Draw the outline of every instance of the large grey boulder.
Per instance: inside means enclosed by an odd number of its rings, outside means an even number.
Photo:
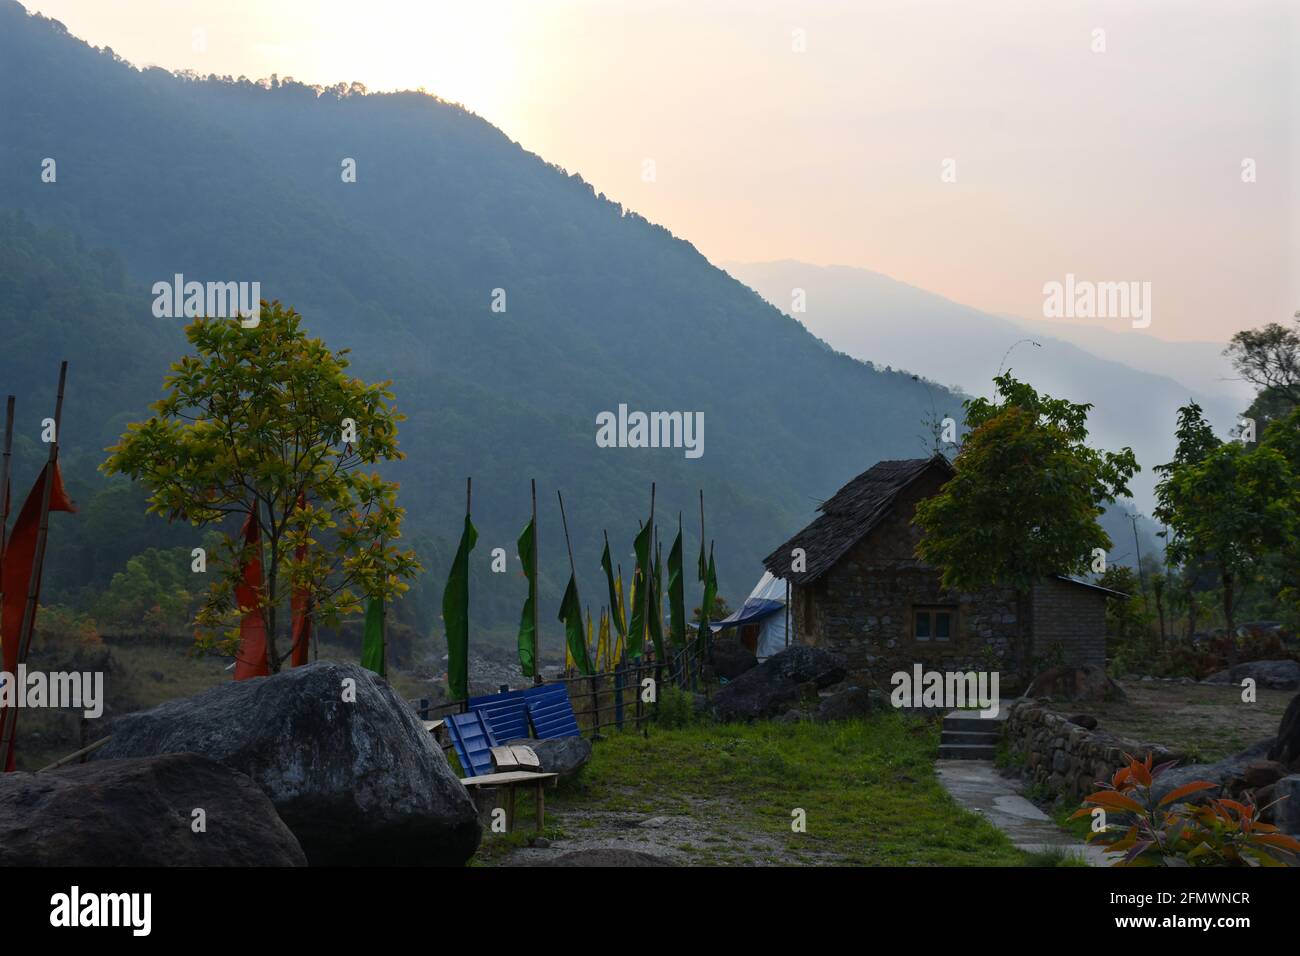
[[[1300,689],[1300,664],[1293,660],[1266,660],[1241,663],[1227,670],[1220,671],[1205,679],[1206,683],[1239,685],[1246,678],[1252,678],[1258,687],[1281,690],[1293,690]]]
[[[735,638],[714,639],[710,654],[710,662],[716,675],[729,681],[733,680],[757,666],[756,655]]]
[[[539,759],[541,772],[554,772],[566,777],[573,775],[590,760],[592,753],[592,745],[590,741],[580,736],[574,736],[541,740],[525,738],[508,741],[510,745],[526,745],[536,753]]]
[[[169,702],[149,711],[123,716],[110,725],[111,741],[93,755],[98,760],[193,751],[246,774],[266,793],[314,865],[443,865],[463,863],[476,849],[482,834],[474,803],[410,707],[382,678],[356,665],[320,662],[261,678],[224,683],[194,697]]]
[[[721,688],[710,698],[709,709],[715,718],[722,721],[742,721],[775,717],[787,710],[800,699],[801,685],[814,685],[818,690],[839,682],[845,678],[844,662],[840,657],[824,650],[806,645],[795,645],[773,656]]]
[[[277,814],[270,800],[246,775],[193,753],[133,759],[103,760],[38,774],[16,773],[0,775],[0,866],[114,867],[119,866],[306,866],[307,860],[296,838]]]
[[[1193,798],[1190,802],[1228,795],[1228,791],[1244,785],[1251,771],[1251,766],[1267,756],[1273,740],[1262,740],[1237,754],[1209,764],[1192,764],[1172,768],[1160,776],[1151,789],[1156,800],[1177,788],[1193,781],[1205,780],[1218,785],[1220,790],[1203,791],[1201,795]]]
[[[1300,694],[1290,701],[1279,726],[1279,731],[1268,754],[1269,759],[1275,760],[1288,766],[1292,769],[1300,770]]]
[[[1274,823],[1282,831],[1294,836],[1300,836],[1300,774],[1294,774],[1283,778],[1273,785],[1272,800],[1280,800],[1272,809]]]

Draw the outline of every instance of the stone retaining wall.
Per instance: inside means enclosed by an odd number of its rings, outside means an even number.
[[[1021,772],[1025,779],[1043,786],[1053,797],[1062,796],[1078,798],[1096,790],[1095,781],[1110,778],[1117,769],[1126,762],[1124,754],[1142,757],[1151,752],[1155,764],[1171,760],[1181,760],[1183,756],[1161,745],[1143,743],[1100,730],[1090,730],[1069,720],[1040,701],[1029,699],[1015,701],[1010,708],[1004,731],[1008,750],[1022,767]]]

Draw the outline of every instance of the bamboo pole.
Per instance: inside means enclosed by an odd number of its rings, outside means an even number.
[[[644,660],[645,644],[648,636],[650,594],[652,569],[649,565],[650,557],[650,541],[647,541],[647,562],[643,582],[645,594],[643,604],[643,633],[641,639],[642,654]],[[644,669],[638,669],[635,688],[637,707],[637,722],[639,727],[642,721],[644,712],[640,682],[640,675]],[[655,484],[652,480],[651,493],[651,507],[649,521],[651,532],[651,541],[654,537]],[[644,732],[648,738],[648,729]]]
[[[534,685],[542,684],[541,669],[539,614],[539,601],[540,593],[534,595],[532,606],[534,644],[533,654],[534,658],[534,673],[533,677]],[[540,576],[540,571],[538,559],[538,533],[537,522],[536,487],[536,480],[531,478],[531,499],[533,532],[532,539],[532,553],[533,579],[535,584],[539,584]],[[539,593],[540,587],[534,587]]]
[[[562,517],[562,522],[565,539],[571,570],[571,576],[576,580],[576,569],[575,569],[564,506],[561,492],[557,489],[557,495]],[[566,652],[566,663],[570,653],[567,642],[567,629],[565,642]],[[578,662],[575,657],[574,662],[575,670],[578,666]],[[581,620],[579,625],[581,628]]]
[[[42,773],[57,769],[100,748],[112,739],[112,735],[108,735],[58,760],[51,764],[35,772]]]
[[[708,659],[704,657],[705,643],[705,629],[708,623],[704,620],[706,610],[703,605],[703,592],[702,590],[701,618],[697,635],[697,654],[702,662]],[[702,487],[699,491],[700,527],[701,541],[700,554],[704,556],[706,539],[705,534],[705,519],[703,491]],[[707,561],[703,571],[702,585],[707,589]]]
[[[561,492],[557,488],[557,495],[562,517],[562,521],[567,551],[571,569],[571,573],[576,579],[576,572],[571,546],[564,506]]]
[[[0,469],[0,496],[4,496],[0,502],[0,563],[7,544],[7,532],[10,509],[10,485],[13,425],[15,410],[15,395],[8,395],[6,405],[6,415],[3,450],[3,463]],[[0,597],[3,597],[3,582],[0,578]]]
[[[6,417],[4,437],[2,470],[0,474],[0,538],[0,607],[2,607],[4,593],[2,572],[5,552],[8,540],[7,533],[10,508],[10,483],[13,427],[15,407],[15,395],[8,395],[6,405]],[[0,710],[0,740],[4,740],[4,728],[9,718],[7,710]],[[0,747],[0,773],[6,768],[5,750]]]
[[[62,361],[60,369],[54,418],[54,437],[50,445],[43,485],[39,527],[31,574],[21,627],[18,636],[18,665],[25,662],[33,631],[48,533],[49,513],[58,452],[67,368],[67,361]],[[18,707],[8,708],[8,718],[4,725],[3,734],[0,738],[0,762],[6,770],[11,760],[18,716]]]

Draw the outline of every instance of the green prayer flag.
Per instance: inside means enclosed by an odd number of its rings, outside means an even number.
[[[706,638],[709,633],[711,611],[717,588],[716,570],[713,557],[712,548],[710,548],[708,563],[704,583],[704,591],[700,611],[699,645],[702,652],[704,648]]]
[[[582,675],[590,675],[592,670],[583,629],[582,611],[578,594],[575,575],[571,574],[569,582],[563,597],[558,618],[565,626],[567,648],[576,666]]]
[[[448,682],[452,700],[464,700],[468,698],[468,652],[469,554],[477,541],[477,533],[468,514],[465,518],[464,529],[443,596],[442,607],[448,650]]]
[[[601,564],[607,579],[611,612],[615,628],[620,636],[624,636],[626,632],[626,624],[623,618],[620,596],[620,589],[616,588],[608,541],[607,537],[601,559]]]
[[[649,590],[649,613],[647,628],[653,641],[656,653],[656,660],[663,662],[666,658],[663,639],[662,624],[662,563],[660,555],[656,552],[656,558]]]
[[[385,653],[385,605],[383,599],[373,597],[369,599],[365,616],[363,645],[360,662],[363,667],[382,676],[386,676]]]
[[[521,565],[528,582],[528,594],[522,611],[518,633],[518,655],[522,673],[527,677],[535,676],[536,639],[535,616],[534,611],[537,599],[537,586],[536,569],[533,563],[535,532],[535,521],[531,520],[520,535],[517,542],[517,551]]]
[[[646,631],[646,591],[649,566],[649,550],[651,534],[651,526],[647,523],[635,537],[634,546],[636,564],[633,574],[631,593],[632,604],[626,650],[627,658],[638,659],[642,656]]]
[[[683,647],[686,642],[686,627],[684,603],[684,586],[682,570],[683,544],[681,527],[670,551],[668,562],[668,594],[670,609],[670,634],[672,642],[676,647]]]

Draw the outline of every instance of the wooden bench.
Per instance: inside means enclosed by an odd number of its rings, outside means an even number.
[[[515,813],[515,790],[518,785],[533,785],[535,789],[536,825],[537,833],[541,833],[544,827],[545,802],[544,791],[547,783],[558,778],[559,774],[551,772],[510,771],[484,774],[471,777],[462,778],[461,783],[467,787],[490,787],[503,786],[507,788],[507,803],[506,812],[507,830],[513,832]]]

